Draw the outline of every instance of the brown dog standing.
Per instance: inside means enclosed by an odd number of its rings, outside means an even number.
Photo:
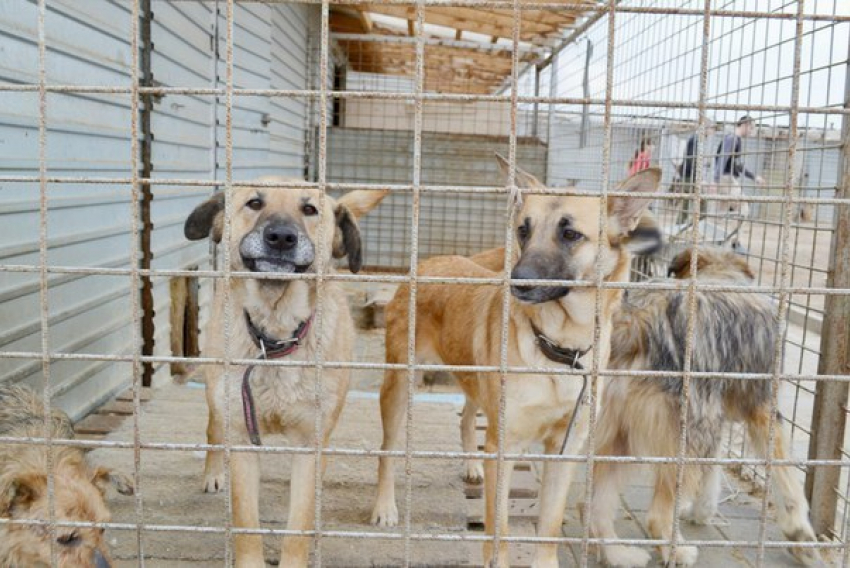
[[[606,282],[628,280],[631,255],[624,242],[650,200],[609,196],[607,211],[600,215],[601,200],[597,197],[529,195],[517,212],[512,278],[516,280],[595,280],[597,254],[601,259],[601,273]],[[500,365],[503,293],[498,286],[419,284],[416,308],[416,363],[437,361],[451,365]],[[596,289],[527,285],[513,283],[506,357],[510,366],[547,367],[561,365],[548,358],[541,346],[545,340],[557,351],[573,353],[586,367],[592,362]],[[505,452],[520,453],[534,443],[542,442],[548,454],[560,451],[574,409],[578,408],[582,377],[541,375],[506,376]],[[500,391],[499,373],[455,372],[467,398],[461,426],[464,451],[475,452],[474,417],[479,407],[487,417],[485,452],[497,452]],[[546,462],[540,501],[539,536],[552,537],[559,535],[574,463]],[[386,371],[380,398],[384,435],[382,450],[398,448],[400,426],[406,412],[407,382],[404,371]],[[409,288],[402,285],[387,308],[386,362],[407,364]],[[500,276],[466,257],[437,257],[421,263],[418,273],[423,276],[492,278]],[[371,521],[387,527],[399,522],[394,493],[393,459],[380,458],[378,494]],[[604,364],[608,357],[611,319],[623,293],[618,290],[602,291],[600,361]],[[487,534],[494,534],[495,524],[497,462],[488,459],[484,467]],[[657,190],[661,170],[651,168],[628,179],[618,189],[639,194]],[[583,449],[587,430],[587,419],[577,419],[564,453],[576,455]],[[539,545],[534,566],[557,566],[557,545]],[[517,169],[517,185],[531,190],[544,187],[533,176]],[[500,534],[507,534],[507,491],[502,491]],[[472,460],[467,467],[467,478],[481,478],[481,463]],[[503,542],[498,550],[500,567],[508,564],[508,548]],[[509,487],[513,464],[504,462],[503,485]],[[491,542],[485,543],[485,563],[490,563],[495,553]],[[508,163],[499,160],[504,171]]]
[[[361,265],[361,243],[356,218],[377,205],[387,193],[376,191],[354,191],[336,201],[326,196],[321,216],[320,190],[313,188],[278,187],[242,187],[233,189],[229,268],[234,271],[251,271],[260,275],[274,273],[315,273],[321,263],[329,273],[331,256],[347,256],[350,269],[356,273]],[[232,365],[226,381],[221,366],[205,367],[209,419],[207,435],[210,444],[224,444],[225,397],[230,397],[232,444],[259,443],[262,434],[284,434],[291,445],[308,448],[316,446],[316,399],[321,400],[321,445],[327,445],[344,403],[348,387],[350,369],[324,369],[318,386],[315,367],[310,364],[303,367],[256,366],[251,374],[244,366]],[[315,362],[320,340],[327,358],[351,362],[354,337],[353,326],[344,291],[338,282],[324,282],[321,322],[314,322],[318,298],[315,280],[232,279],[231,290],[232,328],[227,351],[231,358],[252,359],[265,352],[269,358],[284,357],[289,361]],[[231,455],[234,527],[259,528],[260,467],[258,453],[237,451]],[[310,530],[314,527],[315,456],[311,454],[293,455],[288,530]],[[184,227],[188,239],[212,237],[217,243],[222,238],[224,199],[220,193],[193,210]],[[203,356],[221,358],[225,355],[225,300],[222,286],[217,286],[212,314],[206,329]],[[234,540],[237,567],[265,567],[261,535],[237,535]],[[311,538],[294,536],[283,538],[280,566],[307,566]],[[215,492],[224,488],[224,461],[222,451],[207,452],[204,491]]]

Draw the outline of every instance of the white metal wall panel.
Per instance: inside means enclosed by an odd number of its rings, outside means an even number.
[[[308,17],[319,17],[318,7],[301,4],[284,4],[272,6],[272,19],[271,87],[275,89],[289,89],[302,90],[307,88],[308,42]],[[303,178],[305,166],[305,141],[308,100],[302,97],[276,97],[271,99],[272,119],[270,126],[270,159],[276,172],[290,177]]]
[[[47,5],[47,79],[50,84],[124,86],[131,84],[130,4],[111,0],[50,0]],[[131,161],[130,102],[128,95],[50,93],[47,102],[47,164],[49,175],[129,178]],[[63,184],[49,186],[48,261],[54,265],[128,268],[132,243],[130,189],[127,185]],[[50,349],[58,352],[112,355],[131,354],[131,282],[128,276],[84,276],[73,274],[49,275]],[[224,86],[226,33],[222,4],[217,9],[215,2],[154,0],[152,69],[157,85],[180,87]],[[305,88],[308,7],[297,5],[238,4],[235,22],[235,86],[254,88]],[[155,100],[151,121],[154,138],[152,149],[153,178],[224,179],[224,97],[169,94]],[[246,179],[269,173],[303,176],[306,100],[262,97],[236,97],[234,107],[234,178]],[[151,205],[153,269],[208,267],[211,257],[208,243],[188,243],[182,235],[182,224],[189,211],[209,193],[209,189],[154,185]],[[76,419],[129,383],[130,365],[99,361],[57,361],[51,367],[57,403]],[[0,272],[0,351],[41,351],[39,284],[37,273]],[[39,261],[39,184],[1,184],[0,189],[0,263],[37,265]],[[0,93],[0,170],[6,175],[38,175],[38,99],[35,93]],[[38,81],[37,11],[35,0],[0,1],[0,82],[33,83]],[[154,278],[155,355],[170,355],[169,291],[167,278]],[[0,358],[0,380],[38,384],[41,373],[41,360]],[[202,307],[209,298],[211,282],[201,285]],[[163,377],[168,366],[160,366],[157,377]],[[216,60],[216,34],[220,58]]]
[[[109,2],[78,2],[52,0],[46,13],[47,79],[51,84],[73,84],[128,85],[130,77],[130,6]],[[53,93],[47,97],[47,166],[49,175],[127,177],[130,164],[130,125],[129,98],[125,95],[74,95]],[[49,186],[47,225],[48,263],[59,265],[117,267],[129,267],[131,236],[129,230],[129,186],[67,184]],[[49,344],[51,351],[67,353],[124,354],[131,352],[129,277],[50,274],[48,298]],[[39,184],[3,184],[0,190],[0,262],[7,264],[39,264]],[[38,273],[0,273],[0,349],[12,351],[41,351],[41,333]],[[62,361],[50,365],[56,403],[76,418],[125,384],[130,374],[126,366],[100,361]],[[37,175],[39,170],[38,129],[38,103],[36,95],[5,93],[0,97],[0,145],[3,149],[0,169],[7,175]],[[38,74],[37,15],[35,1],[0,2],[0,29],[4,48],[0,54],[0,81],[35,83]],[[0,359],[0,381],[39,383],[41,376],[40,360]]]

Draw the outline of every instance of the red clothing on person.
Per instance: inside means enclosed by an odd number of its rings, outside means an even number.
[[[651,155],[649,151],[645,150],[638,153],[636,157],[632,161],[628,171],[629,176],[633,175],[650,167]]]

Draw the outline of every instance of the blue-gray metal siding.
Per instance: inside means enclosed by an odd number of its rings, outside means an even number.
[[[131,80],[130,5],[119,1],[78,2],[73,0],[51,0],[47,5],[47,79],[50,84],[128,86]],[[127,95],[75,94],[50,93],[47,100],[47,166],[49,175],[129,178],[131,162],[130,101]],[[51,265],[129,268],[132,241],[130,188],[125,184],[64,184],[48,186],[48,261]],[[128,276],[50,274],[48,296],[50,349],[55,352],[118,355],[132,353],[131,282]],[[152,148],[153,178],[224,179],[224,101],[208,96],[168,95],[156,100],[151,120],[155,138]],[[237,5],[235,25],[235,82],[238,87],[304,88],[307,46],[305,30],[309,6]],[[224,84],[224,61],[214,59],[216,4],[209,2],[154,2],[152,73],[158,85],[202,88]],[[234,172],[237,180],[268,173],[302,176],[304,159],[304,100],[237,97],[234,106]],[[41,351],[41,335],[38,273],[0,272],[0,380],[40,384],[41,360],[2,358],[2,351]],[[211,266],[208,243],[188,243],[182,235],[182,223],[189,211],[208,194],[210,189],[154,185],[151,212],[153,269]],[[64,360],[51,364],[55,403],[77,418],[128,384],[132,371],[128,363]],[[38,265],[39,259],[39,186],[34,183],[1,183],[0,188],[0,264]],[[37,175],[39,171],[38,98],[35,93],[0,93],[0,171],[5,175]],[[38,79],[37,13],[35,0],[0,2],[0,82],[35,83]],[[168,278],[154,276],[156,355],[170,355]],[[224,19],[219,15],[219,38],[222,55],[226,44]],[[202,287],[202,298],[210,298],[210,281]],[[261,123],[265,113],[272,119],[267,128]],[[168,366],[159,366],[159,378]]]

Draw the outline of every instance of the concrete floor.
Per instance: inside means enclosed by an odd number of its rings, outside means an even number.
[[[181,525],[199,529],[225,526],[225,497],[201,492],[203,454],[195,451],[144,450],[141,455],[140,504],[134,498],[110,496],[114,522],[135,523],[139,506],[143,521],[161,528],[140,532],[146,567],[222,566],[225,549],[223,534],[167,530]],[[481,534],[477,521],[482,509],[482,500],[468,498],[461,477],[461,464],[451,460],[420,459],[413,462],[411,531],[454,535]],[[375,488],[376,458],[336,456],[330,460],[323,489],[322,525],[325,530],[367,532],[377,536],[383,531],[368,524]],[[156,390],[152,400],[144,405],[139,424],[140,438],[146,442],[198,443],[204,440],[206,412],[202,385],[192,382],[185,385],[172,384]],[[759,529],[758,485],[744,482],[727,473],[721,512],[710,526],[682,525],[685,538],[705,540],[756,540]],[[415,396],[413,444],[415,448],[460,451],[458,415],[463,401],[451,386],[438,385]],[[373,371],[356,371],[353,378],[353,388],[332,442],[337,447],[371,449],[380,447],[380,430],[377,391],[381,375]],[[404,543],[400,540],[323,537],[320,544],[322,565],[353,567],[404,565]],[[288,504],[289,459],[284,456],[264,456],[261,517],[264,528],[283,528]],[[411,545],[411,563],[418,566],[481,566],[479,543],[415,541]],[[621,537],[648,538],[644,519],[651,492],[647,476],[637,468],[622,499],[624,507],[617,522]],[[513,488],[522,498],[513,499],[511,527],[514,534],[535,534],[537,464],[530,464],[527,471],[516,474]],[[755,566],[756,550],[721,547],[702,547],[699,566]],[[137,531],[112,529],[108,535],[118,566],[137,566],[139,556]],[[573,487],[563,529],[565,536],[581,537],[583,529],[575,506],[584,500],[584,469],[579,470]],[[133,462],[132,450],[99,450],[92,453],[92,462],[129,471]],[[361,332],[357,353],[360,360],[377,360],[382,350],[382,332]],[[793,560],[784,550],[768,549],[765,555],[765,566],[795,566]],[[561,547],[561,566],[582,566],[581,546]],[[514,545],[511,556],[514,566],[529,566],[533,552],[531,545]],[[129,417],[108,439],[128,441],[133,440],[134,422]],[[274,538],[266,538],[266,556],[270,561],[279,558],[279,542]],[[399,497],[404,500],[403,467],[398,467]],[[780,539],[774,523],[767,530],[768,540]],[[782,398],[783,405],[793,404],[793,394]],[[591,550],[588,566],[597,566],[595,555]],[[532,487],[530,495],[522,495],[522,488]],[[270,438],[266,443],[283,443],[281,439]]]

